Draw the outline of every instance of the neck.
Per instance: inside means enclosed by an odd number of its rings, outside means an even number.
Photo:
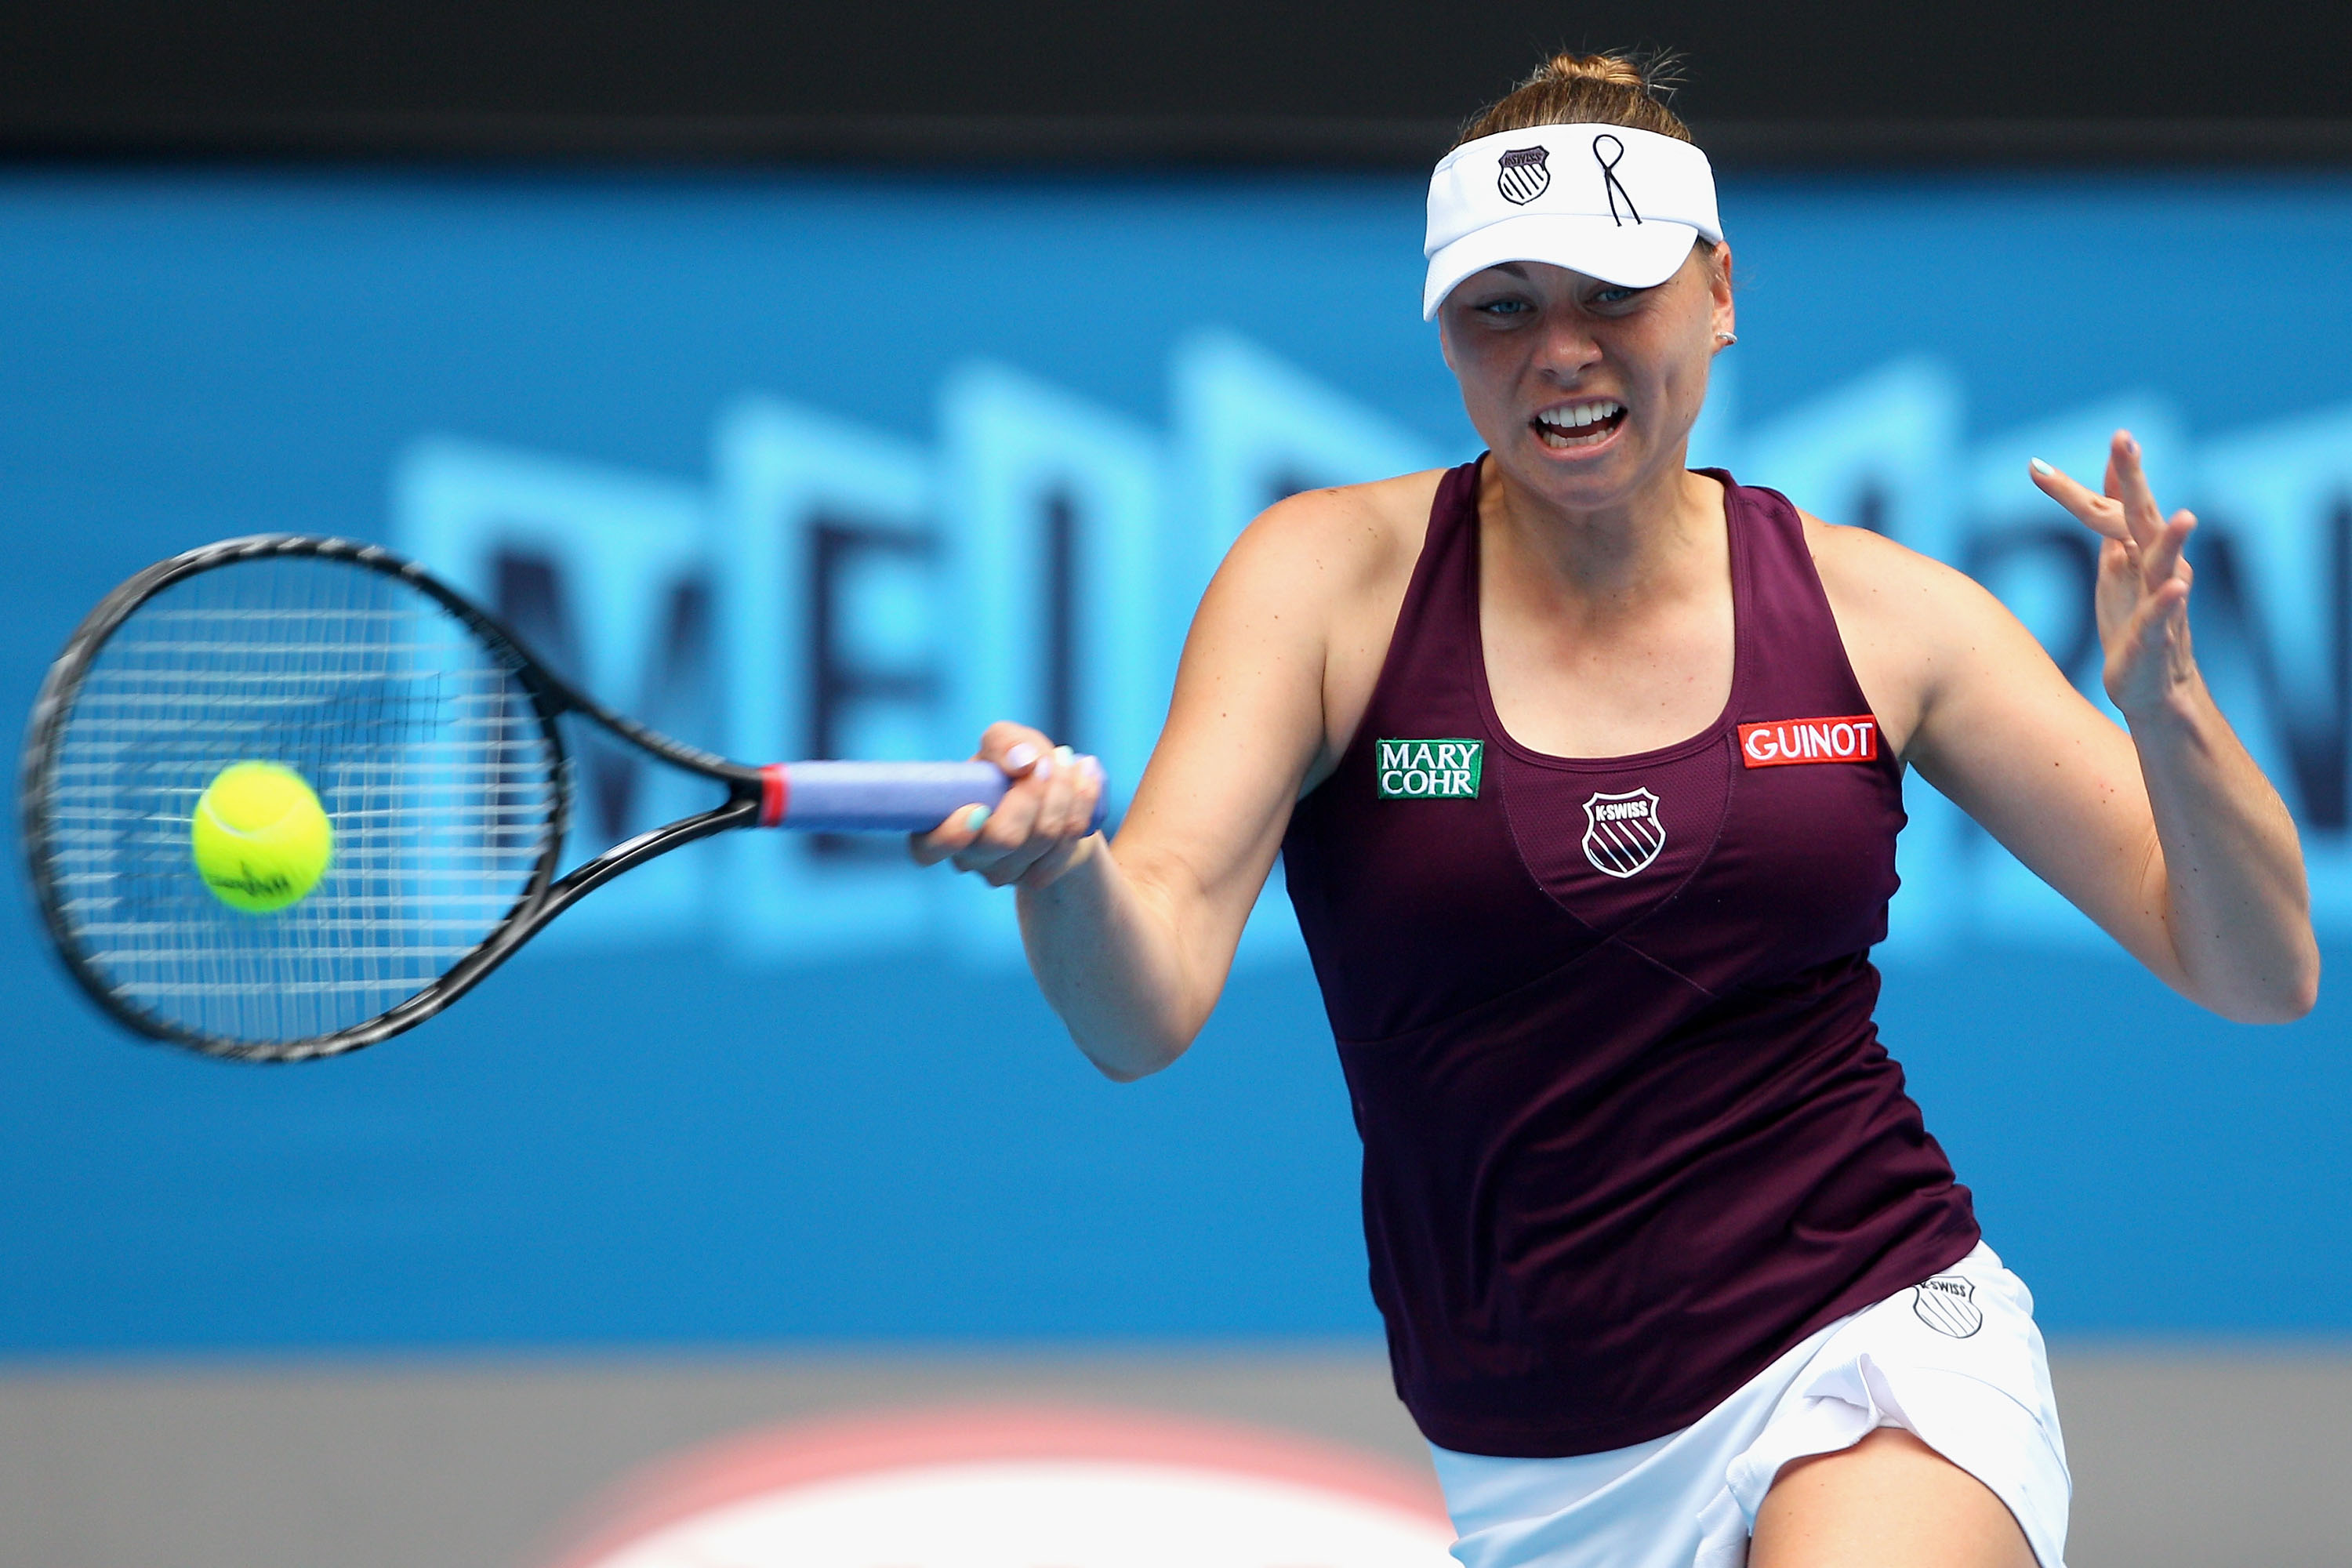
[[[1646,477],[1641,487],[1604,506],[1589,509],[1568,508],[1516,479],[1489,455],[1481,471],[1481,524],[1487,560],[1545,595],[1588,605],[1633,607],[1634,603],[1702,588],[1720,579],[1727,550],[1722,487],[1712,479],[1685,471],[1679,450],[1673,463]]]

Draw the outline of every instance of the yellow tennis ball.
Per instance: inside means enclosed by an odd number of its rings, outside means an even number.
[[[193,857],[199,873],[213,894],[228,906],[250,913],[275,912],[301,900],[318,885],[332,858],[333,836],[330,820],[316,794],[299,772],[273,762],[247,761],[233,763],[215,776],[196,802],[191,831]]]

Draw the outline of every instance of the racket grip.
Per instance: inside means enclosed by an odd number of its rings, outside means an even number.
[[[761,825],[811,831],[872,831],[922,832],[937,826],[953,811],[974,804],[994,808],[1013,782],[993,763],[982,761],[908,763],[818,761],[774,764],[762,770],[767,787]],[[1099,828],[1106,815],[1107,798],[1097,798],[1089,831]]]

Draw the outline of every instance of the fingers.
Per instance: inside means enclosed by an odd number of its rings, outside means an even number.
[[[1090,755],[1078,755],[1068,746],[1057,747],[1051,758],[1054,768],[1033,832],[1055,838],[1083,837],[1091,828],[1095,805],[1099,798],[1104,776],[1099,760]]]
[[[2188,585],[2176,579],[2153,593],[2139,605],[2124,640],[2136,645],[2137,661],[2157,661],[2152,664],[2143,663],[2143,668],[2161,668],[2168,643],[2185,628]]]
[[[1049,783],[1054,771],[1052,741],[1043,732],[1028,726],[1000,721],[984,732],[975,759],[993,762],[1013,783],[994,807],[969,808],[927,837],[937,854],[916,856],[921,864],[951,858],[958,869],[979,872],[996,882],[996,871],[1003,868],[1007,879],[1017,876],[1034,856],[1023,857],[1022,848],[1035,823],[1039,788]]]
[[[2136,543],[2124,517],[2122,503],[2116,499],[2094,492],[2060,469],[2036,458],[2029,467],[2031,481],[2084,524],[2103,536],[2129,545]]]
[[[952,858],[957,869],[979,873],[993,885],[1002,886],[1018,877],[1043,849],[1034,843],[1042,808],[1045,804],[1057,770],[1050,750],[1038,751],[1024,742],[1015,746],[1004,760],[1009,772],[1017,767],[1022,773],[991,815],[972,843]]]
[[[931,832],[909,835],[909,854],[918,864],[928,866],[971,851],[992,817],[1003,812],[1019,788],[1018,783],[994,808],[978,804],[957,810]],[[1024,725],[1002,721],[988,727],[973,759],[992,762],[1017,782],[1034,772],[1038,759],[1050,753],[1053,742],[1041,731]]]
[[[2140,446],[2128,431],[2117,430],[2112,437],[2104,478],[2105,495],[2097,494],[2041,458],[2029,465],[2032,482],[2093,531],[2123,545],[2148,588],[2170,581],[2180,567],[2181,551],[2196,520],[2183,511],[2168,520],[2160,512],[2146,477]]]
[[[2196,518],[2185,509],[2175,513],[2169,520],[2160,521],[2153,540],[2143,548],[2139,563],[2145,583],[2152,591],[2180,578],[2185,591],[2187,568],[2182,554],[2187,541],[2196,526]]]
[[[2123,561],[2124,547],[2111,542],[2107,547],[2118,559],[2104,563],[2099,617],[2106,654],[2105,682],[2109,698],[2127,717],[2157,704],[2178,681],[2189,658],[2189,635],[2187,608],[2193,572],[2179,552],[2195,519],[2183,511],[2166,522],[2162,535],[2143,560]],[[2159,580],[2142,572],[2143,564],[2168,573]]]
[[[969,847],[992,814],[989,805],[975,805],[954,811],[939,827],[929,832],[908,835],[909,854],[918,865],[930,866]]]
[[[2110,494],[2122,504],[2124,520],[2137,543],[2144,552],[2155,547],[2165,527],[2165,520],[2147,482],[2139,445],[2127,430],[2117,430],[2111,438],[2109,458]]]
[[[1055,743],[1042,731],[1028,726],[1001,721],[990,726],[983,735],[975,759],[994,762],[1008,774],[1018,778],[1032,770],[1038,759],[1051,753]]]
[[[1095,808],[1103,789],[1103,772],[1097,760],[1063,746],[1034,759],[1026,776],[1010,791],[975,844],[955,858],[959,868],[976,871],[994,886],[1026,880],[1040,865],[1066,863],[1068,848],[1091,832]]]
[[[1021,880],[1043,864],[1049,878],[1069,861],[1071,847],[1091,832],[1093,818],[1105,784],[1098,761],[1054,745],[1041,731],[1024,726],[1001,722],[983,735],[979,757],[996,763],[1013,781],[995,807],[964,807],[929,833],[909,837],[909,853],[921,865],[950,859],[958,869],[976,873],[996,887]]]

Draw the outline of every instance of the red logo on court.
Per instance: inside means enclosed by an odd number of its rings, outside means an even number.
[[[1756,768],[1803,763],[1870,762],[1878,758],[1877,724],[1874,715],[1846,716],[1741,724],[1738,731],[1740,746],[1746,767]]]

